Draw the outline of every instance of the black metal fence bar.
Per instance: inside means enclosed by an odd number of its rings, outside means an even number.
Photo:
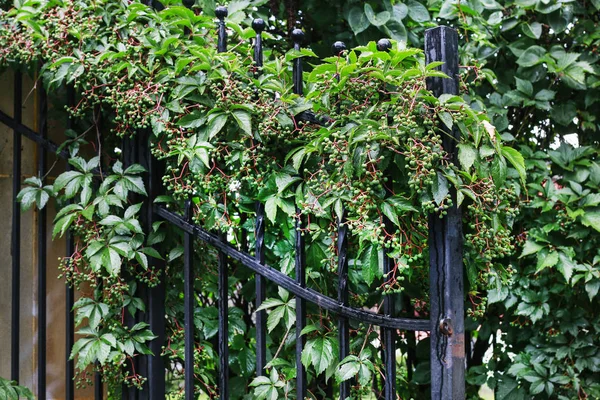
[[[126,168],[138,162],[138,156],[139,134],[132,137],[124,137],[121,142],[123,165]],[[137,400],[138,392],[135,387],[123,383],[122,386],[121,400]],[[127,367],[127,373],[137,373],[141,370],[140,365],[141,357],[134,357],[131,362]],[[124,324],[129,327],[134,326],[137,322],[137,318],[140,312],[136,312],[133,316],[130,312],[125,312],[124,319]],[[136,204],[139,200],[139,196],[135,194],[131,196],[131,201]],[[126,270],[123,274],[127,279],[131,277],[131,274]],[[139,285],[137,289],[139,292],[141,285]],[[102,147],[98,142],[98,148]]]
[[[296,296],[296,370],[297,374],[296,379],[297,384],[296,389],[297,398],[302,398],[306,397],[307,388],[306,371],[301,361],[301,355],[305,342],[305,338],[301,333],[306,324],[306,304],[305,299]],[[305,243],[303,231],[306,228],[302,217],[297,209],[298,216],[296,223],[295,250],[295,266],[296,282],[301,288],[306,288],[306,270]]]
[[[385,400],[392,400],[396,398],[396,329],[382,328],[383,346],[383,354],[385,369],[385,378],[383,382]],[[383,314],[389,317],[394,317],[395,313],[395,299],[393,293],[384,294],[383,307]],[[390,275],[393,269],[394,258],[389,257],[387,249],[384,246],[383,253],[383,269],[384,279],[389,281],[393,278]],[[390,40],[383,38],[377,42],[377,50],[382,51],[389,52],[393,46]],[[388,217],[384,216],[383,221],[387,232],[393,231],[393,226]],[[388,123],[391,123],[391,116],[388,116]]]
[[[256,311],[256,371],[257,375],[263,375],[266,364],[266,314],[265,310]],[[257,202],[256,209],[255,240],[255,257],[257,262],[261,264],[265,264],[265,211],[264,204]],[[255,285],[256,297],[255,304],[257,309],[261,306],[266,297],[265,280],[260,274],[255,274]]]
[[[256,375],[264,375],[264,369],[266,365],[266,310],[256,311]],[[265,208],[263,203],[257,201],[256,206],[255,239],[255,257],[257,262],[261,264],[265,264]],[[266,26],[265,21],[259,18],[252,21],[252,26],[256,33],[254,48],[254,61],[258,70],[256,74],[257,76],[263,64],[262,33]],[[265,280],[260,274],[255,274],[255,305],[257,309],[261,306],[266,297]]]
[[[296,397],[303,400],[306,396],[307,390],[307,382],[306,371],[301,361],[301,356],[305,342],[305,338],[301,333],[306,325],[306,303],[304,299],[300,297],[296,297],[296,374]],[[296,207],[297,220],[296,221],[295,244],[295,269],[296,281],[300,287],[306,287],[306,268],[305,245],[304,234],[305,224],[304,219],[298,207]],[[293,89],[295,94],[303,95],[302,64],[302,59],[299,57],[293,61]],[[295,50],[299,51],[304,38],[304,32],[300,29],[294,29],[291,34]]]
[[[65,396],[66,400],[73,400],[75,395],[74,380],[74,360],[70,360],[70,353],[74,343],[74,327],[75,325],[73,307],[74,301],[74,288],[70,285],[66,285],[65,294],[65,360],[66,364],[65,371]],[[67,229],[66,236],[66,248],[65,246],[66,257],[71,257],[74,252],[74,242],[72,233]],[[69,85],[66,90],[67,106],[70,108],[75,105],[75,94],[73,86]],[[73,129],[73,122],[70,116],[67,120],[67,129]],[[66,169],[70,171],[71,165],[67,163]]]
[[[184,343],[184,380],[185,400],[194,400],[194,322],[194,281],[195,279],[193,267],[193,235],[185,231],[184,236]],[[192,217],[192,205],[190,200],[187,200],[185,206],[185,218],[188,223],[191,223]]]
[[[102,378],[100,374],[101,373],[96,372],[94,375],[94,399],[97,400],[102,400],[104,395],[103,390],[103,385]]]
[[[342,305],[347,306],[349,297],[348,276],[348,259],[347,255],[348,239],[348,228],[346,224],[347,211],[344,209],[341,216],[338,220],[338,240],[337,244],[338,260],[338,300]],[[339,359],[341,361],[347,357],[350,353],[349,328],[349,319],[343,316],[338,316],[338,323]],[[347,380],[340,383],[339,390],[339,399],[344,400],[350,396],[350,381]],[[332,45],[332,51],[334,56],[342,56],[344,51],[347,49],[345,43],[338,41]],[[338,96],[336,96],[337,109],[338,115],[341,109]],[[336,74],[335,78],[339,82],[340,78],[339,74]]]
[[[456,190],[450,190],[454,205],[447,210],[447,215],[442,219],[432,214],[429,219],[430,285],[431,340],[431,399],[455,400],[465,398],[465,387],[464,300],[462,249],[463,240],[461,211],[456,205]],[[444,26],[426,30],[425,35],[425,46],[426,62],[444,61],[441,69],[451,79],[431,78],[428,82],[428,87],[436,97],[445,94],[458,94],[458,36],[455,30]],[[443,147],[455,163],[457,156],[457,145],[460,134],[455,130],[442,135]]]
[[[229,359],[228,336],[228,286],[227,255],[223,252],[219,250],[218,257],[218,305],[219,327],[218,341],[219,349],[219,381],[220,399],[225,400],[229,398]],[[224,243],[226,239],[223,234],[220,238]]]
[[[383,340],[385,372],[384,389],[384,396],[385,400],[396,400],[396,394],[396,329],[384,328],[382,330]],[[387,294],[384,296],[383,311],[384,315],[391,317],[395,315],[394,299],[392,294]],[[384,249],[383,267],[384,279],[389,279],[389,274],[393,268],[391,264],[395,261],[388,256],[386,251]],[[389,224],[386,225],[389,229]]]
[[[225,253],[219,250],[218,255],[218,315],[219,319],[218,340],[219,368],[219,381],[220,400],[226,400],[229,398],[229,360],[228,337],[228,282],[227,257]],[[215,14],[218,19],[218,52],[223,52],[227,51],[227,34],[224,20],[228,14],[227,7],[220,6],[215,8]],[[226,237],[221,234],[220,239],[226,243]]]
[[[343,305],[347,306],[349,298],[348,277],[348,259],[347,255],[348,245],[348,227],[346,223],[346,213],[344,210],[342,218],[338,220],[338,239],[337,243],[338,259],[338,301]],[[349,319],[343,316],[338,316],[339,361],[347,357],[350,353],[349,324]],[[340,383],[340,399],[343,400],[350,396],[350,381],[347,380]]]
[[[46,324],[47,320],[46,307],[47,256],[46,229],[46,208],[38,210],[37,233],[37,246],[38,286],[37,301],[38,323],[38,363],[37,368],[38,400],[46,400],[46,343],[47,334]],[[48,108],[47,95],[40,77],[37,83],[38,103],[38,112],[39,130],[43,138],[47,137],[48,128],[47,111]],[[46,149],[40,144],[38,147],[38,175],[43,184],[46,172]]]
[[[18,128],[22,120],[22,76],[21,72],[15,72],[14,77],[14,107],[13,116],[14,120],[13,127],[13,172],[12,189],[13,197],[11,243],[12,267],[12,280],[11,331],[11,380],[19,381],[20,327],[20,247],[21,225],[21,212],[20,205],[16,199],[21,187],[21,135]]]
[[[157,338],[148,343],[153,355],[148,357],[148,379],[146,388],[147,392],[147,398],[150,400],[163,400],[166,389],[165,365],[162,353],[162,348],[165,343],[166,334],[165,311],[166,289],[165,281],[166,275],[165,271],[166,263],[164,260],[157,260],[150,257],[150,265],[154,266],[161,274],[158,284],[154,287],[148,288],[148,313],[147,317],[150,329]],[[146,146],[146,155],[148,174],[148,184],[147,188],[148,196],[146,213],[147,213],[148,226],[152,227],[155,220],[155,216],[152,205],[152,201],[158,194],[160,175],[156,162],[153,158],[150,147],[150,140],[151,132],[147,132],[145,140]]]

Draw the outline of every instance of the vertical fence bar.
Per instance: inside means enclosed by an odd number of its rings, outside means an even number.
[[[306,398],[307,384],[306,372],[301,360],[301,356],[304,346],[305,340],[301,333],[306,324],[306,309],[305,300],[296,296],[296,365],[297,375],[296,379],[297,383],[296,390],[298,400]],[[303,231],[305,227],[304,220],[297,208],[297,213],[295,247],[295,271],[297,283],[302,287],[306,287],[306,270],[305,247],[304,235]]]
[[[164,400],[166,393],[165,364],[162,354],[162,348],[165,342],[166,335],[165,314],[165,310],[166,288],[165,284],[166,276],[165,271],[166,263],[162,260],[152,259],[152,266],[159,267],[162,272],[159,282],[156,286],[148,289],[148,322],[151,330],[154,334],[157,337],[149,343],[149,347],[153,354],[148,361],[148,392],[150,400]],[[154,221],[154,212],[152,206],[154,200],[158,194],[160,175],[155,161],[151,153],[150,146],[150,141],[151,131],[148,131],[146,138],[146,152],[148,172],[148,196],[147,219],[151,228]]]
[[[382,328],[383,335],[385,374],[384,387],[384,395],[386,400],[396,400],[396,357],[395,353],[396,347],[396,334],[395,329],[386,328]],[[393,317],[395,313],[394,299],[392,294],[386,294],[384,297],[383,311],[386,316]],[[388,256],[386,251],[384,251],[383,266],[384,277],[388,275],[392,269],[391,266],[393,259]],[[390,227],[390,225],[386,223],[386,229]]]
[[[37,233],[37,253],[38,275],[38,296],[37,301],[38,311],[38,363],[37,367],[38,379],[38,400],[46,400],[46,342],[47,330],[46,323],[47,319],[46,308],[46,286],[47,274],[46,267],[47,263],[46,254],[47,245],[46,240],[46,208],[38,210]],[[43,138],[47,138],[47,96],[40,74],[37,84],[38,96],[39,132]],[[38,147],[38,175],[43,183],[46,172],[46,149],[40,144]]]
[[[101,374],[97,371],[94,376],[94,399],[97,400],[102,400],[103,398],[103,384]]]
[[[266,364],[266,310],[261,310],[256,312],[256,375],[263,375]],[[265,230],[265,206],[260,202],[256,202],[255,246],[255,258],[260,264],[265,264],[265,244],[264,240]],[[254,48],[254,59],[256,66],[258,75],[263,63],[262,33],[266,27],[266,22],[259,18],[252,21],[252,27],[256,33]],[[266,297],[265,280],[260,274],[255,274],[255,290],[256,294],[255,305],[257,309],[261,306]]]
[[[447,210],[447,215],[441,218],[433,214],[429,217],[431,343],[431,399],[465,399],[464,294],[462,252],[462,226],[461,211],[456,205],[456,192],[452,187],[451,194],[454,205]],[[439,69],[451,78],[428,78],[427,86],[436,97],[445,94],[458,94],[458,36],[456,30],[443,26],[426,30],[425,35],[425,51],[427,63],[438,61],[445,62]],[[457,158],[457,144],[460,138],[459,132],[455,129],[442,135],[442,145],[455,163]]]
[[[72,286],[67,283],[65,295],[66,301],[65,308],[65,348],[66,352],[65,357],[66,364],[65,371],[65,396],[66,400],[73,400],[75,395],[74,391],[74,360],[70,360],[70,354],[74,344],[74,315],[73,311],[74,297],[74,290]],[[70,230],[66,231],[66,257],[71,257],[74,252],[74,243],[73,236]],[[70,85],[66,87],[67,106],[69,109],[75,105],[75,96],[74,87]],[[67,129],[73,129],[73,121],[69,116],[67,119]],[[67,163],[67,170],[71,170],[71,165]]]
[[[344,210],[341,217],[338,221],[338,240],[337,244],[338,260],[338,301],[343,305],[348,305],[349,288],[348,287],[348,260],[347,256],[348,238],[348,228],[346,224],[346,210]],[[347,318],[339,316],[338,321],[339,358],[340,362],[350,354],[349,329],[349,322]],[[350,396],[350,381],[347,380],[340,383],[339,392],[339,396],[340,400],[344,400]],[[346,49],[346,45],[342,41],[338,41],[333,44],[332,49],[334,56],[341,56]],[[338,102],[337,111],[339,115],[340,110],[340,106]],[[339,81],[340,78],[338,74],[335,78]]]
[[[11,318],[11,380],[19,381],[20,327],[20,247],[21,225],[21,211],[19,202],[16,199],[21,187],[21,135],[16,128],[22,121],[22,73],[19,71],[14,74],[14,110],[13,114],[14,118],[13,137],[13,178],[12,185],[13,197],[12,220],[11,242],[12,262],[12,284],[11,295],[12,299]]]
[[[228,283],[227,256],[223,253],[219,251],[218,256],[218,308],[219,322],[218,339],[219,361],[219,381],[220,399],[225,400],[229,398],[229,363],[228,340]],[[215,16],[219,19],[218,26],[218,52],[223,52],[227,51],[227,34],[224,20],[228,14],[227,8],[223,6],[218,6],[215,10]],[[222,240],[226,240],[224,236],[220,235]]]
[[[138,162],[138,148],[139,144],[138,135],[122,138],[122,147],[123,166],[126,168]],[[124,400],[138,400],[138,390],[134,387],[123,383],[121,399]],[[134,373],[140,373],[139,363],[140,365],[140,357],[134,357],[132,360],[127,372],[132,374]],[[126,326],[131,327],[137,323],[136,319],[138,312],[133,316],[129,311],[125,311],[124,322]],[[134,203],[138,203],[139,197],[133,194],[130,199]],[[125,271],[122,275],[127,279],[132,278],[131,273]]]
[[[263,375],[266,364],[266,315],[265,310],[256,311],[256,371],[257,375]],[[265,232],[265,207],[261,202],[257,202],[256,207],[255,245],[255,258],[260,264],[265,264],[265,244],[264,240]],[[255,274],[255,281],[256,298],[255,303],[257,309],[261,306],[266,297],[265,280],[260,274]]]
[[[384,396],[385,400],[396,400],[396,333],[395,329],[382,328],[383,342],[383,353],[385,369],[384,390]],[[386,294],[384,297],[383,312],[387,317],[395,317],[395,299],[393,294]],[[392,270],[393,259],[389,257],[384,247],[383,270],[384,275],[389,279],[388,275]],[[392,48],[392,44],[389,39],[382,39],[377,42],[377,49],[380,51],[388,51]],[[385,230],[389,232],[393,230],[393,226],[387,217],[384,217]]]
[[[101,374],[99,370],[100,365],[99,361],[96,361],[95,366],[96,370],[94,374],[94,400],[102,400],[104,397],[104,387]],[[102,126],[103,120],[100,107],[96,107],[95,112],[99,114],[95,123],[98,131],[102,131]],[[97,136],[95,143],[97,149],[101,149],[104,141],[102,136]],[[97,290],[102,290],[103,285],[102,280],[96,277]],[[100,165],[102,165],[102,154],[97,154],[100,158]],[[127,393],[125,384],[123,387],[123,393]],[[122,146],[123,151],[126,153],[126,147]],[[98,185],[99,188],[99,182],[94,182],[94,185]],[[126,317],[128,314],[126,312]]]
[[[194,400],[194,323],[193,319],[194,309],[194,284],[193,255],[193,235],[186,232],[184,235],[184,339],[185,343],[184,354],[184,378],[185,400]],[[185,206],[185,221],[191,224],[192,218],[191,201],[187,200]]]
[[[348,228],[346,222],[346,210],[338,222],[338,240],[337,244],[338,256],[338,301],[343,305],[347,306],[349,294],[348,291],[348,260],[347,256],[348,238]],[[349,322],[347,318],[343,317],[338,317],[339,357],[340,361],[347,357],[350,352],[349,329]],[[344,400],[350,396],[350,381],[347,380],[340,383],[340,399]]]
[[[296,362],[297,376],[296,395],[298,399],[305,399],[307,391],[307,383],[306,372],[301,360],[301,356],[304,346],[305,340],[301,333],[306,324],[306,307],[305,300],[296,296]],[[297,283],[302,287],[306,287],[306,270],[305,247],[303,232],[305,228],[305,224],[299,209],[296,208],[297,219],[296,224],[295,253],[295,271]],[[301,58],[296,58],[293,64],[293,75],[294,93],[303,95],[302,64]],[[300,50],[301,43],[304,41],[304,32],[300,29],[294,29],[291,34],[295,50]]]
[[[220,364],[219,375],[220,399],[225,400],[229,398],[229,388],[228,384],[229,376],[229,363],[228,340],[228,283],[227,256],[222,252],[218,252],[218,290],[219,296],[218,300],[219,328],[219,352]],[[221,240],[226,241],[225,235],[221,235]]]

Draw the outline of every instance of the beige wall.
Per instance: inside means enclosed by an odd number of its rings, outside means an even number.
[[[52,222],[56,213],[55,205],[51,199],[47,207],[47,292],[46,301],[47,323],[47,357],[46,394],[48,399],[64,399],[65,365],[65,313],[66,305],[64,280],[58,280],[58,257],[65,255],[65,244],[63,239],[52,242]],[[28,387],[37,394],[37,297],[37,261],[36,246],[38,213],[34,210],[23,212],[21,218],[21,297],[20,358],[20,384]],[[12,278],[11,267],[12,179],[13,131],[8,127],[0,123],[0,223],[0,304],[0,376],[10,378],[11,330],[11,284]],[[23,123],[33,129],[37,128],[35,91],[31,79],[24,77],[23,96]],[[37,157],[38,147],[24,136],[22,142],[22,179],[36,174]],[[13,115],[13,75],[11,71],[0,75],[0,111]],[[49,121],[49,137],[56,142],[61,142],[64,132],[64,122]],[[64,163],[60,160],[49,174],[47,182],[51,183],[57,175],[64,171]],[[76,391],[76,399],[93,399],[92,388]],[[53,154],[48,154],[48,167],[52,166],[56,159]]]

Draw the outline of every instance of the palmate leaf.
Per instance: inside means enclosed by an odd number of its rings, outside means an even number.
[[[308,368],[311,364],[315,369],[316,373],[320,374],[330,367],[335,361],[338,350],[338,344],[337,340],[328,336],[321,336],[310,340],[306,344],[301,357],[303,365]]]
[[[18,193],[17,200],[21,205],[21,209],[24,211],[28,210],[34,204],[36,204],[38,209],[44,208],[51,196],[54,196],[54,189],[50,186],[44,186],[40,178],[35,177],[32,177],[25,179],[24,184],[29,186],[25,187]]]

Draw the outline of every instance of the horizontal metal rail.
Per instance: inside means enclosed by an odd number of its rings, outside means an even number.
[[[59,145],[46,138],[43,137],[36,132],[19,121],[15,121],[15,119],[7,114],[0,110],[0,122],[6,125],[15,129],[15,131],[19,133],[38,144],[43,148],[49,151],[54,153],[62,158],[67,159],[69,156],[68,152],[64,150],[59,150]]]
[[[269,280],[299,297],[317,305],[338,315],[362,322],[387,328],[395,329],[421,331],[428,331],[431,325],[429,319],[394,318],[384,315],[345,306],[338,301],[313,290],[309,288],[305,288],[296,283],[294,279],[267,265],[261,264],[252,256],[238,250],[215,235],[210,233],[196,225],[186,222],[183,217],[161,206],[154,205],[154,209],[157,215],[188,233],[205,242],[232,258],[240,262],[245,266]]]

